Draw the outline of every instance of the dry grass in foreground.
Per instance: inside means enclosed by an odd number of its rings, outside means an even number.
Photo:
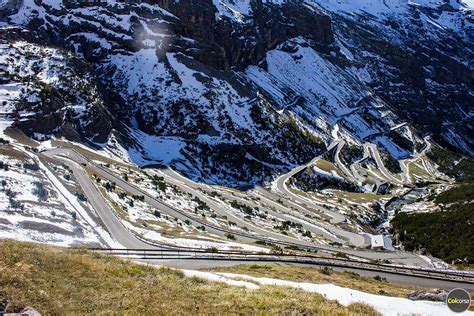
[[[329,283],[358,290],[365,292],[374,294],[401,297],[407,298],[408,294],[413,291],[423,289],[417,287],[397,285],[385,282],[381,279],[377,279],[359,276],[357,273],[347,272],[338,272],[328,268],[322,269],[311,267],[306,267],[284,266],[273,264],[259,265],[255,263],[250,265],[242,265],[231,267],[213,268],[212,271],[236,273],[239,274],[245,274],[257,277],[261,277],[276,278],[290,281],[316,283],[316,284]]]
[[[248,314],[260,313],[269,314],[368,315],[377,314],[371,307],[361,304],[355,304],[345,307],[334,301],[328,301],[322,296],[290,288],[271,286],[262,286],[258,291],[216,283],[193,277],[188,279],[179,271],[140,265],[113,257],[94,253],[88,251],[59,248],[36,244],[11,241],[0,241],[0,302],[8,303],[7,308],[10,312],[28,306],[33,308],[44,314],[145,314],[149,315],[186,314],[227,314],[231,313]]]

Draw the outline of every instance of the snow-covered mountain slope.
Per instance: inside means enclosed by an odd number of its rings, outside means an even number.
[[[361,10],[340,15],[330,12],[335,22],[333,28],[338,45],[350,61],[353,72],[372,89],[374,93],[384,99],[394,112],[402,119],[412,123],[421,133],[433,133],[437,141],[472,155],[474,151],[473,128],[473,65],[470,61],[474,59],[474,25],[471,11],[461,4],[447,1],[440,2],[432,1],[411,1],[402,6],[404,10],[396,11],[392,10],[373,16]]]
[[[111,238],[105,230],[99,226],[95,225],[95,220],[90,215],[91,205],[85,200],[81,201],[67,190],[72,188],[79,190],[75,185],[73,177],[70,170],[61,165],[54,165],[54,173],[46,168],[47,161],[40,161],[31,154],[12,145],[3,144],[1,149],[0,164],[0,238],[39,242],[63,246],[84,246],[95,247],[105,245],[115,246]]]
[[[106,141],[111,128],[98,88],[95,76],[87,64],[70,53],[56,48],[51,48],[21,40],[15,41],[0,41],[0,90],[2,94],[2,103],[0,107],[0,112],[5,116],[10,117],[4,125],[12,125],[23,130],[28,134],[40,140],[48,139],[53,135],[62,135],[78,140],[86,138],[96,142]],[[19,30],[10,29],[7,36],[18,36]]]
[[[411,6],[414,7],[437,8],[441,6],[448,5],[457,10],[468,7],[456,0],[370,0],[314,0],[314,2],[319,3],[323,6],[333,11],[350,13],[359,12],[365,12],[376,16],[381,15],[395,15],[407,12]]]
[[[112,116],[114,148],[139,165],[169,164],[202,181],[241,185],[267,180],[272,173],[309,160],[319,153],[334,140],[334,125],[339,127],[337,135],[358,146],[368,140],[377,142],[396,158],[414,155],[421,140],[420,134],[433,133],[435,139],[468,153],[473,154],[472,125],[473,76],[472,16],[464,6],[455,2],[419,1],[298,1],[192,0],[141,2],[107,1],[99,5],[83,4],[71,0],[14,1],[0,5],[1,37],[6,46],[25,42],[46,50],[59,47],[84,64],[83,71],[90,71],[89,78],[99,78],[97,84],[91,79],[94,102],[79,103],[83,113],[101,111],[112,113],[93,117]],[[104,147],[104,134],[112,129],[105,123],[98,136],[94,127],[87,128],[83,121],[75,128],[88,139]],[[25,128],[29,135],[54,133]],[[29,65],[28,51],[18,63]],[[68,108],[66,101],[60,108]]]

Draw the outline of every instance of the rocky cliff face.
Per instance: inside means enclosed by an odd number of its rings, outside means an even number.
[[[336,137],[341,137],[356,146],[367,140],[379,143],[395,158],[412,155],[419,146],[421,134],[434,133],[437,139],[467,153],[473,153],[472,128],[473,71],[468,61],[473,59],[472,24],[469,11],[453,3],[421,3],[417,5],[399,2],[389,14],[382,6],[357,6],[329,1],[282,1],[208,0],[110,1],[100,4],[79,4],[74,1],[45,0],[25,1],[14,0],[1,4],[2,43],[15,46],[22,42],[41,50],[56,50],[64,55],[65,65],[57,89],[40,87],[38,91],[50,90],[49,103],[33,106],[18,99],[11,101],[17,114],[30,107],[51,115],[47,125],[42,126],[33,120],[28,123],[17,123],[31,135],[35,133],[50,135],[60,132],[62,126],[69,126],[69,134],[103,144],[114,127],[115,137],[127,152],[128,158],[140,165],[160,163],[170,164],[200,180],[238,185],[266,180],[275,171],[309,160],[324,149]],[[28,65],[33,59],[28,49],[14,54],[24,56],[16,62]],[[80,113],[66,114],[74,104],[83,104]],[[13,71],[5,64],[4,76],[11,77]]]
[[[310,10],[301,3],[266,4],[256,1],[251,3],[252,14],[239,20],[218,17],[216,43],[223,51],[227,65],[224,70],[234,69],[244,70],[250,65],[256,65],[263,59],[268,51],[289,40],[299,37],[307,38],[309,46],[318,51],[328,53],[334,40],[331,28],[331,19],[326,15],[314,10]]]

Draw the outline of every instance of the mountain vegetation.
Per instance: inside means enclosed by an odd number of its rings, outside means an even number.
[[[474,204],[474,183],[470,182],[458,185],[451,189],[442,193],[435,198],[435,202],[439,204],[441,211],[428,212],[424,213],[415,213],[399,212],[394,218],[391,223],[398,235],[399,239],[407,250],[431,254],[448,262],[457,262],[474,263],[474,214],[473,210]]]

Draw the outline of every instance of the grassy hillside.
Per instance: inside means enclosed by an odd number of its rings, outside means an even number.
[[[0,241],[0,302],[7,303],[8,311],[19,310],[27,305],[44,314],[81,314],[116,313],[161,315],[180,314],[265,313],[339,315],[376,315],[372,308],[362,304],[355,304],[345,307],[334,301],[329,301],[320,295],[290,288],[270,286],[262,286],[257,290],[251,290],[208,281],[193,277],[188,278],[178,271],[135,264],[127,261],[86,251],[51,247],[42,245],[9,241]]]

